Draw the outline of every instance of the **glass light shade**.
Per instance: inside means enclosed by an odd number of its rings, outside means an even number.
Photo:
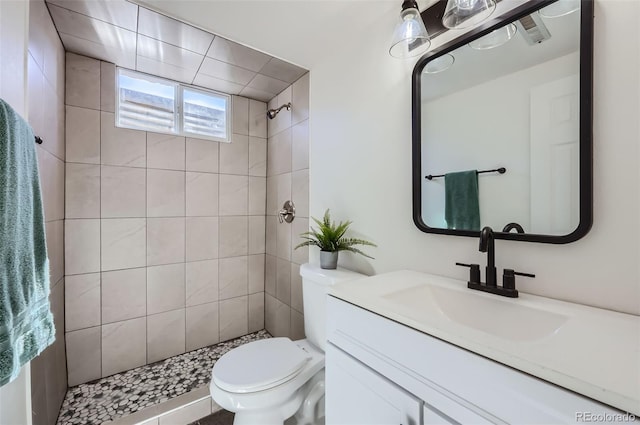
[[[473,27],[489,18],[495,10],[496,4],[494,0],[448,0],[442,20],[443,26],[449,29],[463,29]]]
[[[554,18],[564,16],[574,12],[580,9],[580,0],[560,0],[544,8],[539,11],[540,15],[546,18]]]
[[[517,30],[516,26],[514,24],[510,24],[493,31],[486,35],[470,42],[469,46],[474,49],[479,50],[486,50],[498,47],[506,43],[516,34]]]
[[[448,69],[452,66],[455,61],[455,57],[450,54],[446,54],[435,59],[428,62],[423,69],[423,73],[434,74],[442,72]]]
[[[417,8],[408,8],[401,11],[400,21],[396,26],[393,35],[392,44],[389,52],[391,56],[398,58],[407,58],[417,56],[423,54],[429,49],[431,42],[419,12]]]

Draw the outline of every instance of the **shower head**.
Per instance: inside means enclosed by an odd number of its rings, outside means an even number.
[[[291,102],[288,103],[283,105],[278,108],[274,109],[269,109],[267,112],[267,117],[270,119],[274,119],[279,112],[284,108],[288,109],[286,110],[291,110]]]

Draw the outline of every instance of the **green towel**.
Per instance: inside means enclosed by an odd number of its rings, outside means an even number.
[[[480,223],[479,198],[477,170],[468,170],[470,171],[457,172],[445,174],[445,218],[448,229],[480,231]]]
[[[7,384],[17,377],[22,366],[38,355],[55,340],[55,329],[49,303],[49,273],[42,202],[39,180],[34,135],[30,127],[6,102],[0,99],[0,386]]]

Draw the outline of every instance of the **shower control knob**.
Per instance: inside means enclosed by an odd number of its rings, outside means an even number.
[[[284,204],[282,209],[278,213],[278,217],[280,224],[285,222],[290,223],[294,220],[295,216],[295,206],[292,201],[288,200]]]

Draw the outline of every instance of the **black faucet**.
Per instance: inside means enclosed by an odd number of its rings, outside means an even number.
[[[497,279],[496,277],[497,273],[495,265],[495,243],[494,234],[492,228],[486,225],[480,232],[479,249],[480,252],[487,252],[486,281],[486,286],[496,287],[497,283]]]
[[[486,226],[480,231],[479,252],[487,252],[486,283],[480,282],[480,268],[478,264],[472,264],[456,263],[456,265],[470,267],[470,277],[468,283],[468,288],[482,291],[513,298],[518,297],[518,292],[515,288],[515,275],[530,277],[535,277],[535,275],[526,273],[516,272],[510,268],[504,270],[502,287],[497,285],[497,273],[495,265],[495,240],[493,231],[491,227]]]

